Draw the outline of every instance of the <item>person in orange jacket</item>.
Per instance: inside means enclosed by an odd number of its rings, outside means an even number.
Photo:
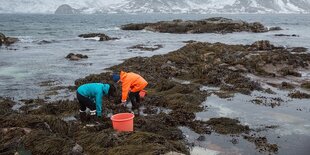
[[[143,77],[138,74],[131,72],[126,73],[128,72],[121,71],[120,74],[113,74],[113,81],[119,83],[121,83],[122,91],[121,105],[126,105],[128,96],[132,104],[132,109],[138,109],[139,107],[140,101],[140,97],[139,93],[148,85],[148,83]]]

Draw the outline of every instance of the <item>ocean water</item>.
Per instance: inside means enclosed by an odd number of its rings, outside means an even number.
[[[301,46],[310,48],[310,15],[210,15],[188,14],[153,14],[139,15],[117,14],[89,15],[58,15],[12,14],[0,14],[0,31],[6,35],[16,37],[21,40],[7,49],[3,47],[0,48],[0,96],[7,96],[19,99],[36,97],[42,94],[42,89],[38,84],[43,81],[55,81],[60,85],[73,85],[75,79],[94,73],[100,73],[105,68],[120,63],[125,59],[136,56],[151,56],[157,54],[163,54],[177,49],[185,45],[182,41],[195,40],[209,42],[222,42],[232,44],[250,44],[258,40],[266,39],[277,45],[292,47],[293,46]],[[143,31],[126,31],[120,30],[121,24],[147,22],[154,22],[163,20],[182,19],[186,20],[193,19],[202,19],[217,16],[244,20],[250,22],[259,21],[268,27],[279,26],[285,30],[257,34],[244,32],[240,33],[224,34],[174,34],[158,33]],[[112,37],[120,38],[119,40],[100,42],[95,40],[99,38],[87,39],[78,38],[78,34],[98,32],[104,33]],[[126,48],[138,44],[143,44],[150,45],[160,44],[164,47],[156,51],[148,51],[130,50]],[[69,61],[64,58],[69,52],[80,53],[88,55],[88,59],[76,62]],[[296,34],[301,37],[275,37],[274,33],[292,34]],[[51,43],[42,43],[43,40]]]
[[[17,100],[31,98],[43,98],[47,88],[39,86],[43,82],[50,81],[57,86],[64,86],[73,85],[76,79],[92,74],[103,72],[105,68],[121,63],[125,59],[137,56],[144,56],[148,57],[159,54],[164,54],[176,50],[185,45],[182,41],[194,40],[206,42],[221,42],[229,44],[251,44],[258,40],[269,40],[276,45],[288,47],[303,47],[310,48],[310,15],[304,14],[289,15],[285,14],[235,15],[211,15],[189,14],[148,14],[140,15],[118,14],[86,15],[74,15],[0,14],[0,32],[7,36],[18,37],[20,41],[7,48],[0,46],[0,96],[12,97]],[[262,134],[268,137],[272,143],[277,143],[280,148],[279,154],[306,154],[310,152],[310,109],[309,100],[289,100],[283,106],[274,108],[258,106],[249,103],[253,96],[236,95],[233,99],[224,100],[214,96],[209,97],[203,104],[209,107],[208,112],[196,113],[197,119],[206,120],[211,117],[225,117],[238,118],[242,123],[254,128],[270,125],[277,125],[280,127]],[[124,31],[119,29],[121,25],[131,23],[152,22],[177,19],[192,20],[208,18],[211,17],[224,17],[244,20],[248,22],[260,22],[268,27],[279,26],[284,30],[264,33],[250,33],[246,32],[226,34],[177,34],[157,33],[145,31]],[[199,136],[183,126],[182,128],[189,141],[196,143],[197,147],[193,148],[192,154],[260,154],[253,144],[240,139],[238,144],[231,144],[229,136],[217,135],[206,136],[207,140],[201,143],[195,139]],[[78,34],[100,32],[120,39],[100,43],[97,38],[86,39],[78,37]],[[164,48],[154,51],[131,50],[127,48],[139,44],[151,45],[161,44]],[[90,58],[80,61],[66,61],[65,56],[71,52],[85,54]],[[64,95],[57,95],[55,99],[63,99],[72,97],[72,93],[64,92]],[[300,37],[277,37],[273,34],[296,34]],[[310,73],[304,72],[303,77],[310,79]],[[288,92],[277,92],[285,98]],[[46,41],[50,43],[41,42]],[[302,109],[302,111],[295,110]]]

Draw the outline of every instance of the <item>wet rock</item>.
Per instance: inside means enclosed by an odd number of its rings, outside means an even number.
[[[302,47],[295,47],[297,48],[293,48],[291,52],[296,53],[302,53],[307,51],[309,49]]]
[[[271,97],[259,96],[260,97],[256,97],[255,99],[249,101],[255,104],[267,106],[269,106],[273,108],[277,106],[279,106],[284,102],[283,99],[275,97]]]
[[[186,21],[180,20],[166,21],[162,21],[155,23],[130,24],[124,25],[120,29],[127,30],[140,30],[144,29],[146,30],[164,33],[228,33],[245,31],[257,33],[263,32],[267,32],[269,30],[260,23],[256,22],[252,23],[248,23],[243,21],[238,20],[234,20],[221,17],[213,17],[215,18],[211,18],[200,20],[195,20],[197,21],[191,20]]]
[[[175,120],[178,124],[182,125],[186,125],[188,123],[186,122],[190,122],[195,118],[195,114],[193,113],[191,113],[186,111],[180,110],[176,110],[172,111],[169,115],[171,115]]]
[[[269,31],[275,31],[284,30],[280,27],[271,27],[270,26]]]
[[[264,152],[277,153],[279,148],[278,148],[277,144],[272,144],[268,143],[268,141],[266,137],[258,137],[251,135],[244,135],[243,138],[249,141],[254,143],[256,146],[256,147],[259,151],[260,152]]]
[[[184,150],[185,148],[180,144],[183,144],[178,142],[176,143],[172,143],[166,140],[165,137],[159,136],[155,134],[142,132],[136,132],[124,140],[124,142],[108,151],[110,152],[108,153],[115,154],[142,154],[140,153],[147,154],[164,154],[168,152],[174,151],[181,152],[188,154],[190,153]]]
[[[299,35],[294,34],[290,35],[284,34],[276,34],[273,36],[278,36],[282,37],[280,36],[293,37],[299,37]]]
[[[237,71],[246,72],[247,70],[247,68],[240,64],[239,64],[235,66],[230,66],[227,68],[233,71]]]
[[[272,89],[268,88],[265,90],[266,93],[271,94],[276,94]]]
[[[229,141],[233,144],[238,144],[239,142],[239,140],[235,138],[234,138]]]
[[[206,139],[206,137],[204,136],[200,136],[196,139],[199,141],[205,141]]]
[[[69,53],[65,58],[69,59],[70,60],[75,61],[88,58],[88,56],[86,55],[79,54]]]
[[[41,103],[39,104],[43,105],[38,108],[28,111],[29,114],[33,114],[37,115],[42,114],[50,115],[61,116],[70,115],[76,113],[79,109],[79,105],[78,101],[74,100],[75,101],[65,100],[59,100],[61,101],[56,101],[48,103]]]
[[[280,72],[282,76],[288,76],[288,75],[297,77],[301,77],[301,73],[297,72],[292,69],[288,68],[290,67],[284,67],[286,68],[282,68],[279,72]]]
[[[155,107],[153,107],[147,106],[143,111],[143,113],[150,114],[156,114],[158,111],[159,110]]]
[[[302,99],[306,99],[310,98],[310,94],[305,93],[300,91],[295,91],[293,92],[288,94],[289,97],[293,98]]]
[[[12,111],[12,109],[11,109],[16,103],[9,98],[6,98],[0,97],[0,115],[4,115],[8,113],[11,113]]]
[[[68,154],[71,150],[75,144],[70,140],[67,138],[60,136],[56,134],[47,133],[45,132],[39,131],[37,132],[33,132],[30,134],[24,136],[23,138],[23,142],[25,146],[25,148],[31,150],[31,153],[34,154],[49,154],[53,155],[62,154]]]
[[[27,105],[30,104],[44,104],[45,102],[45,100],[41,99],[37,98],[39,99],[25,99],[19,100],[22,102]]]
[[[301,87],[306,89],[310,89],[310,82],[303,82],[301,85]]]
[[[53,40],[48,41],[50,40],[41,40],[43,41],[39,41],[38,44],[41,45],[55,43],[57,43],[59,41]]]
[[[2,33],[0,33],[0,48],[2,45],[9,46],[14,43],[20,40],[17,38],[11,37],[7,37]]]
[[[262,41],[258,41],[252,44],[251,47],[255,49],[256,50],[272,50],[274,48],[274,44],[273,46],[268,40],[260,40]]]
[[[137,118],[135,126],[135,129],[138,129],[139,131],[155,133],[165,137],[168,139],[173,140],[179,140],[183,139],[183,135],[181,131],[175,127],[178,125],[174,122],[172,117],[166,114],[159,114],[157,115],[142,117]]]
[[[281,84],[281,88],[284,89],[294,89],[295,88],[293,84],[286,82],[282,82]]]
[[[137,44],[139,45],[135,45],[127,48],[130,49],[138,49],[142,51],[154,51],[159,49],[163,47],[163,46],[158,44],[153,46],[150,46],[142,44]]]
[[[26,128],[13,127],[11,128],[1,128],[0,133],[0,153],[3,154],[13,154],[20,153],[31,154],[29,151],[25,150],[25,149],[21,141],[23,137],[31,132],[30,130]]]
[[[72,148],[72,154],[76,155],[81,154],[82,155],[83,153],[83,147],[78,144],[74,144],[76,145]]]
[[[222,117],[220,118],[212,118],[206,122],[209,126],[210,125],[213,130],[215,130],[215,132],[222,134],[238,134],[245,133],[250,131],[250,128],[246,125],[244,126],[238,123],[241,123],[238,120],[234,119],[226,118]]]
[[[183,41],[183,43],[194,43],[198,41],[193,40],[189,40],[187,41]]]
[[[105,41],[119,39],[117,38],[112,38],[103,33],[89,33],[87,34],[81,34],[77,37],[88,38],[99,37],[99,41]]]

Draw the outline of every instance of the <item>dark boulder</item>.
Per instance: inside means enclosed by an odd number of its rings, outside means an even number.
[[[110,37],[103,33],[89,33],[87,34],[81,34],[77,37],[88,38],[99,37],[100,38],[99,41],[102,41],[115,40],[119,38],[114,38]]]
[[[11,37],[7,37],[2,33],[0,33],[0,46],[4,45],[7,46],[8,46],[18,41],[19,41],[18,38]]]
[[[72,60],[76,60],[85,59],[89,57],[86,55],[79,54],[69,53],[66,57],[67,59]]]
[[[275,36],[279,36],[290,37],[299,37],[299,35],[294,34],[290,35],[284,34],[275,34]]]
[[[154,51],[159,49],[163,47],[163,45],[158,44],[151,46],[153,45],[136,44],[138,45],[135,45],[127,48],[130,49],[138,49],[142,51]]]
[[[271,27],[270,26],[269,31],[275,31],[284,30],[280,27]]]
[[[300,53],[307,52],[308,49],[303,47],[296,47],[294,48],[293,48],[291,52]]]

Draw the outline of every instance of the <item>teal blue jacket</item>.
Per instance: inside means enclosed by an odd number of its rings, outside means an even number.
[[[102,97],[109,94],[108,93],[110,86],[109,84],[97,83],[87,83],[89,84],[85,84],[78,87],[77,92],[81,95],[90,99],[93,101],[95,101],[96,106],[96,110],[97,116],[102,116]]]

